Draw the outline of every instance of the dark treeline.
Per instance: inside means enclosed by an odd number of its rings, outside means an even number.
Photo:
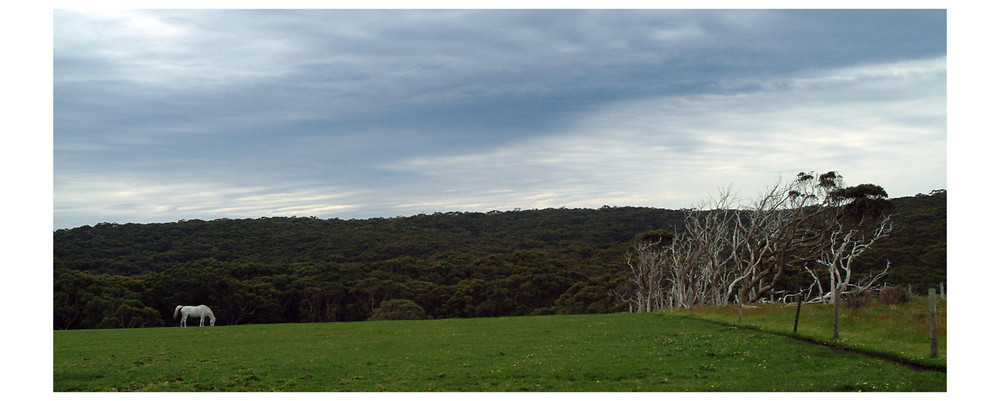
[[[864,272],[866,268],[883,267],[888,260],[892,267],[885,281],[895,285],[910,286],[915,293],[926,294],[926,290],[946,282],[947,261],[946,252],[947,226],[946,213],[947,193],[943,190],[935,190],[929,195],[921,194],[911,197],[896,198],[892,200],[895,207],[893,220],[894,224],[893,234],[876,244],[871,250],[860,257],[858,262]]]
[[[607,313],[627,309],[613,294],[625,278],[623,255],[629,241],[645,231],[678,227],[684,216],[678,211],[648,208],[608,207],[597,209],[556,209],[479,213],[439,213],[407,217],[354,220],[298,218],[191,220],[159,224],[99,224],[54,232],[54,329],[163,326],[177,324],[170,319],[175,305],[204,304],[212,307],[220,324],[347,321],[367,320],[387,300],[411,300],[432,318],[480,317],[566,313]],[[894,267],[890,282],[924,288],[945,280],[945,191],[897,199],[895,233],[860,262],[875,265],[890,259]]]

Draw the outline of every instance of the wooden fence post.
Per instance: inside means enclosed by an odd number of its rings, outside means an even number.
[[[943,282],[939,282],[940,290],[940,295],[943,301],[944,299],[945,301],[945,290]]]
[[[797,330],[799,319],[802,302],[802,294],[800,293],[797,297],[797,305],[794,325],[793,328],[793,333],[797,332]]]
[[[929,301],[929,329],[930,351],[930,358],[938,358],[937,328],[936,315],[936,296],[934,288],[930,288],[928,297]]]
[[[833,328],[833,339],[839,339],[839,318],[840,296],[840,285],[834,287],[833,292],[834,311]]]

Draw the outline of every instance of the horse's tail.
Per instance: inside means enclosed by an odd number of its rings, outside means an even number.
[[[175,319],[176,319],[182,307],[182,305],[179,305],[175,308],[173,316],[174,318]]]

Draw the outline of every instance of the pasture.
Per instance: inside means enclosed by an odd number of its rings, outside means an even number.
[[[930,367],[946,368],[947,350],[947,301],[941,298],[937,299],[937,332],[939,351],[937,358],[929,358],[928,298],[921,295],[902,305],[883,305],[875,303],[862,308],[841,307],[839,339],[832,340],[832,324],[833,306],[828,304],[802,305],[798,328],[794,333],[795,304],[761,304],[744,309],[742,325],[774,333],[794,336],[832,345],[847,347],[873,354],[902,359]],[[695,317],[730,324],[737,324],[737,314],[734,306],[706,306],[695,308]]]
[[[917,370],[889,362],[760,331],[732,327],[679,315],[622,313],[606,315],[566,315],[498,318],[198,327],[54,331],[54,391],[573,391],[946,391],[946,373],[929,370]]]

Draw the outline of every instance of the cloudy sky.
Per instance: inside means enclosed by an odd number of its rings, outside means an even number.
[[[53,17],[53,200],[55,229],[107,222],[163,222],[176,220],[280,216],[359,218],[453,211],[480,211],[560,207],[641,206],[687,208],[730,185],[748,200],[766,186],[801,171],[840,171],[848,185],[870,182],[882,185],[894,198],[946,188],[946,15],[944,11],[646,10],[634,11],[238,10],[82,11],[56,10]]]

